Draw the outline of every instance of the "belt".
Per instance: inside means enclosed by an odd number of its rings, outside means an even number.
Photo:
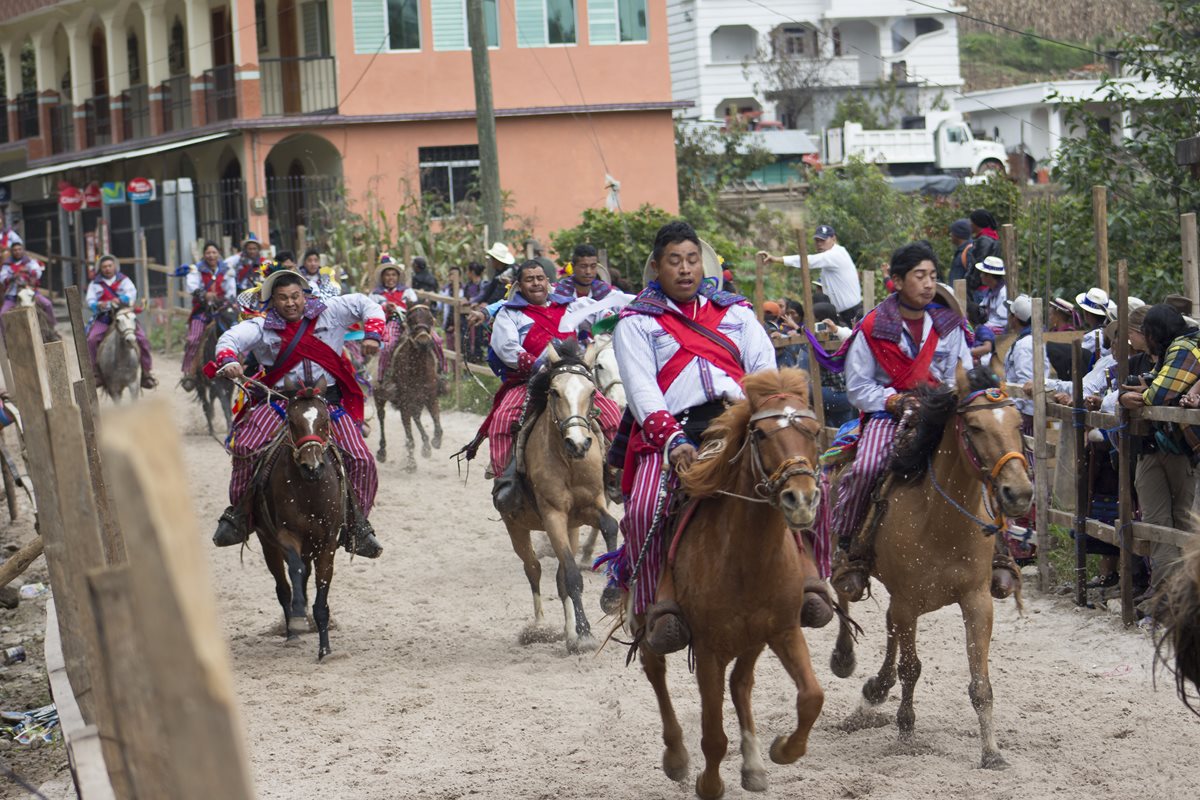
[[[699,442],[712,421],[724,413],[728,406],[724,400],[713,400],[700,405],[690,407],[676,416],[685,434],[695,443]]]

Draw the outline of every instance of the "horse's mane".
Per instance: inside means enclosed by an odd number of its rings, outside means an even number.
[[[903,480],[912,480],[924,475],[929,461],[940,442],[944,433],[945,426],[957,409],[959,395],[949,385],[941,384],[936,386],[922,386],[916,392],[919,402],[916,423],[909,433],[897,439],[890,465],[893,472]],[[977,391],[1000,386],[995,377],[986,368],[978,367],[968,371],[969,391]]]
[[[687,471],[680,475],[684,490],[693,497],[710,496],[721,490],[728,490],[736,481],[740,469],[731,462],[743,451],[751,415],[767,397],[780,394],[796,395],[800,398],[802,407],[808,408],[809,381],[806,372],[788,368],[775,371],[763,371],[747,375],[742,382],[746,399],[734,404],[710,424],[704,435],[700,456]]]
[[[1185,554],[1179,568],[1162,586],[1155,598],[1153,615],[1162,625],[1161,632],[1156,638],[1155,661],[1161,661],[1172,672],[1178,693],[1185,706],[1200,716],[1200,708],[1193,704],[1194,697],[1189,694],[1188,683],[1200,691],[1200,546],[1193,545]]]
[[[528,404],[526,416],[526,420],[532,420],[545,409],[547,401],[553,369],[548,366],[533,375],[528,384]],[[584,358],[585,350],[576,338],[557,341],[553,345],[560,359],[558,364],[569,365],[577,365],[588,369]]]

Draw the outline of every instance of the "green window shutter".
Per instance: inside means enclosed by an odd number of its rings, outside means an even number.
[[[545,0],[514,0],[517,29],[517,42],[519,47],[538,47],[546,45]]]
[[[616,44],[619,39],[616,5],[617,0],[589,0],[587,8],[588,12],[589,44],[597,45]]]
[[[433,31],[433,45],[435,50],[462,50],[468,47],[465,0],[430,0]]]
[[[488,43],[489,47],[499,47],[499,30],[498,7],[498,0],[484,0],[484,13],[488,36]]]
[[[328,32],[328,12],[325,0],[311,0],[302,5],[303,52],[304,56],[328,56],[330,52]]]
[[[352,10],[354,37],[354,50],[356,54],[373,54],[383,49],[388,49],[385,7],[385,0],[352,0]]]

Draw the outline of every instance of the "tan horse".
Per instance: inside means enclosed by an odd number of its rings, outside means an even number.
[[[988,673],[988,657],[993,621],[993,600],[990,591],[995,540],[980,527],[986,515],[982,483],[996,512],[1013,518],[1027,512],[1032,499],[1032,486],[1024,457],[1020,414],[998,387],[1003,385],[1003,373],[995,380],[982,368],[966,373],[960,366],[956,378],[957,392],[945,387],[922,391],[920,419],[909,447],[898,447],[892,467],[895,478],[875,540],[872,574],[886,586],[889,596],[886,657],[878,673],[865,682],[862,692],[867,705],[882,705],[899,675],[903,692],[896,720],[902,738],[911,737],[915,725],[914,692],[921,670],[916,647],[917,618],[948,605],[957,604],[964,618],[970,674],[969,695],[980,724],[983,768],[1007,767],[998,747],[992,719],[993,695]],[[843,619],[830,666],[839,677],[848,677],[854,670],[853,638]],[[849,598],[839,593],[840,608],[846,609]]]
[[[804,372],[789,370],[759,372],[744,378],[746,397],[710,425],[699,459],[681,476],[683,490],[701,503],[680,537],[671,573],[676,597],[690,628],[702,709],[702,747],[706,766],[696,780],[696,793],[703,798],[719,798],[725,791],[719,768],[729,746],[722,721],[725,673],[730,661],[736,661],[729,681],[741,733],[742,786],[751,791],[766,790],[766,773],[751,707],[755,663],[765,646],[771,648],[797,685],[797,727],[789,736],[776,738],[769,753],[775,763],[790,764],[806,753],[808,735],[822,708],[824,696],[811,666],[809,649],[799,623],[807,582],[816,580],[817,572],[809,553],[801,551],[792,530],[811,527],[821,497],[815,475],[818,423],[808,405],[808,383]],[[665,658],[651,651],[644,642],[639,646],[644,670],[655,691],[663,723],[663,770],[670,779],[681,781],[687,778],[688,756],[667,686]],[[645,620],[637,618],[634,626],[641,629]]]
[[[1193,543],[1184,555],[1184,559],[1175,573],[1165,580],[1154,602],[1154,618],[1163,625],[1156,639],[1156,657],[1169,667],[1173,674],[1179,696],[1188,708],[1200,716],[1200,709],[1193,705],[1194,699],[1188,692],[1188,681],[1195,690],[1200,690],[1200,543]]]
[[[541,565],[530,538],[533,530],[545,530],[559,562],[556,582],[564,613],[564,628],[567,647],[572,652],[596,647],[582,603],[583,578],[574,557],[579,545],[579,527],[586,524],[608,530],[615,540],[616,522],[607,513],[603,482],[604,439],[594,416],[594,387],[591,376],[593,350],[582,352],[576,340],[551,343],[546,350],[548,368],[530,381],[529,415],[534,421],[523,446],[524,475],[531,490],[517,513],[502,513],[515,553],[522,559],[533,596],[535,627],[544,623],[544,613],[540,591]],[[519,441],[512,456],[519,459],[522,447]]]

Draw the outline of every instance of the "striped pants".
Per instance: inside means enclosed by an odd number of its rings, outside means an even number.
[[[231,506],[238,507],[250,486],[257,463],[256,453],[261,450],[273,439],[285,422],[283,417],[269,403],[261,403],[251,409],[235,427],[229,447],[233,460],[229,494]],[[378,485],[376,463],[358,427],[350,416],[335,406],[330,409],[334,418],[331,423],[332,438],[342,455],[348,482],[365,518],[372,508]],[[285,451],[280,457],[290,457]]]
[[[645,545],[647,549],[634,585],[625,587],[631,592],[634,614],[642,614],[654,602],[656,590],[665,561],[666,547],[662,536],[657,535],[647,544],[657,499],[657,494],[664,457],[661,451],[649,451],[637,457],[632,491],[625,499],[625,512],[620,524],[624,534],[619,575],[631,576]],[[669,480],[669,491],[674,492],[678,486],[678,479],[672,469]]]
[[[402,327],[400,321],[395,318],[387,322],[385,340],[382,344],[378,358],[377,373],[377,379],[381,382],[386,373],[392,356],[399,342]],[[436,331],[431,333],[434,343],[433,348],[437,363],[437,372],[441,374],[447,372],[445,351],[443,339]]]
[[[829,531],[832,536],[851,537],[863,519],[873,486],[886,466],[897,430],[897,422],[889,417],[867,419],[858,442],[853,463],[843,474],[839,484],[837,501],[829,520]]]
[[[521,385],[512,389],[503,397],[492,418],[487,434],[489,440],[490,462],[490,470],[493,475],[500,475],[507,466],[511,458],[514,444],[512,428],[519,420],[521,410],[527,391],[527,386]],[[612,401],[597,391],[594,396],[594,403],[600,413],[599,420],[601,429],[607,443],[611,443],[616,433],[623,411]]]
[[[184,355],[182,365],[182,372],[185,376],[193,373],[196,368],[195,361],[200,351],[200,342],[207,324],[202,314],[189,319]]]

